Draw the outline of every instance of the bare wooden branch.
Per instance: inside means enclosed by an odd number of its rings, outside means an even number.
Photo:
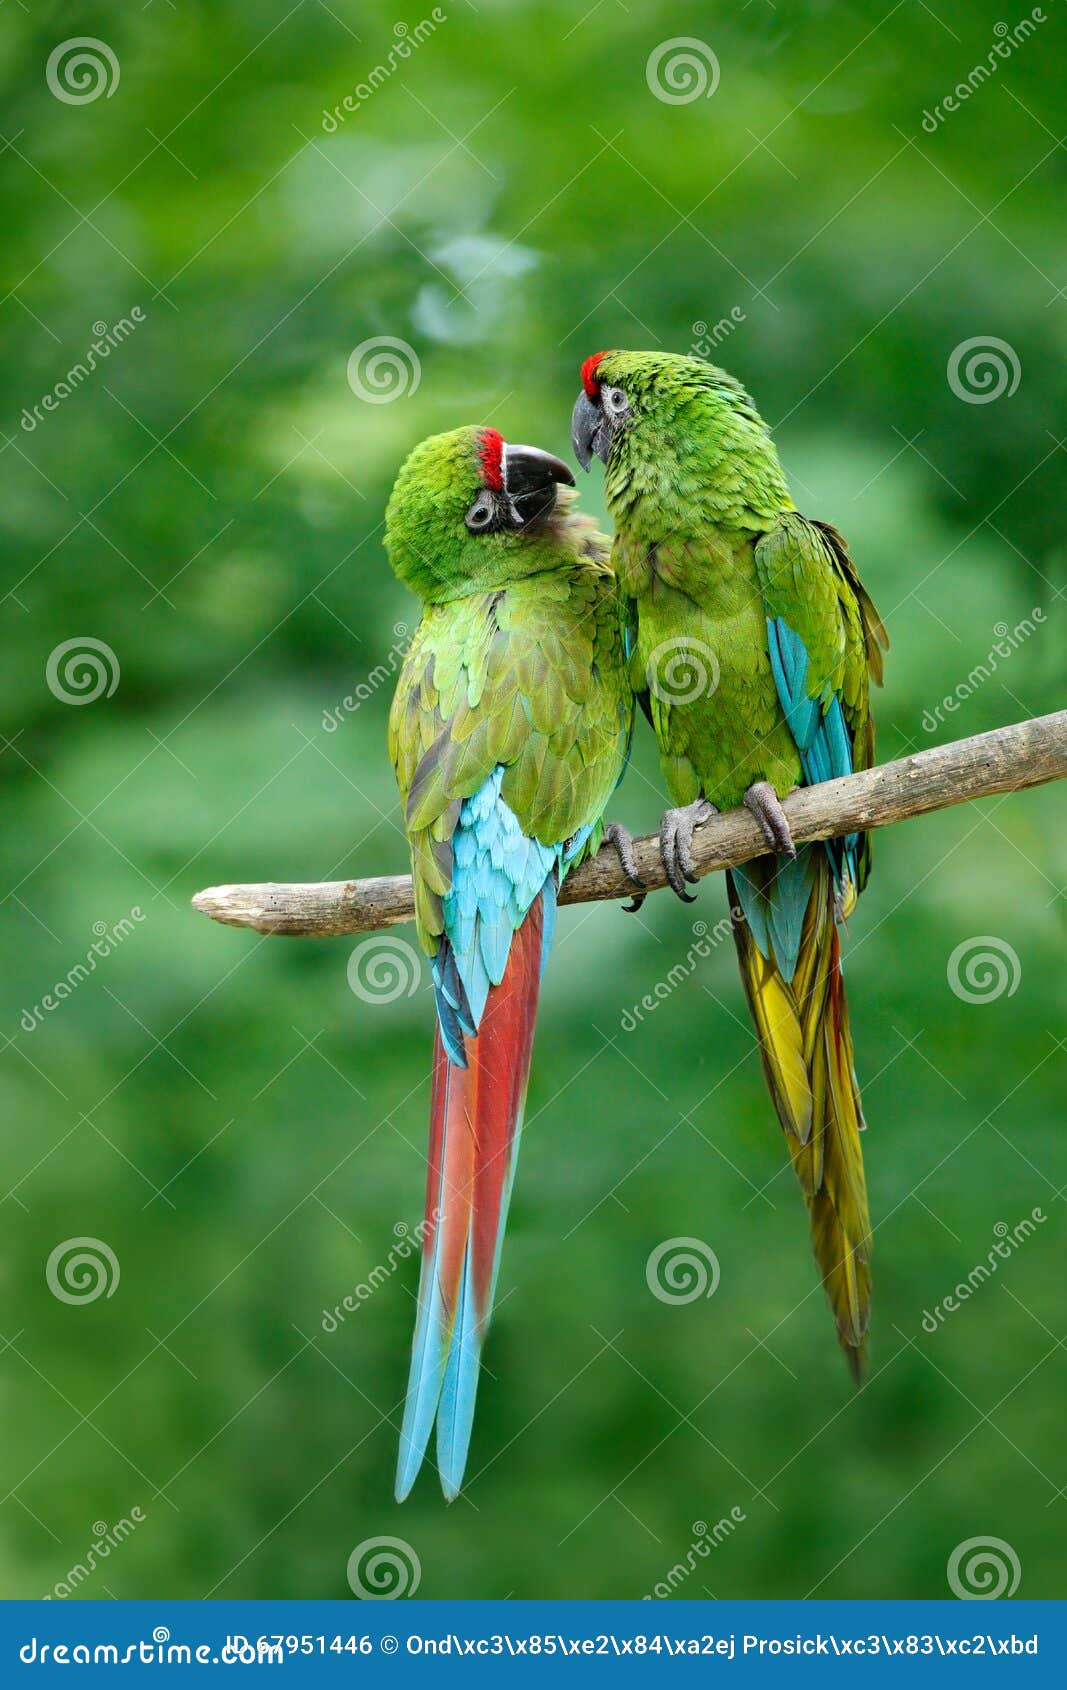
[[[1023,790],[1067,777],[1067,710],[914,754],[852,776],[797,790],[784,803],[794,840],[800,843],[889,825],[973,799]],[[320,883],[226,885],[206,889],[193,896],[193,907],[217,921],[267,934],[321,937],[371,931],[413,919],[412,884],[407,874],[379,878]],[[740,809],[709,819],[694,835],[693,854],[699,876],[742,863],[767,851],[763,836],[748,810]],[[566,877],[559,899],[565,904],[626,898],[633,892],[612,849],[606,847]],[[657,835],[635,841],[637,864],[650,892],[666,886]]]

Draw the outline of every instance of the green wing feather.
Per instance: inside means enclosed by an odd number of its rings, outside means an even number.
[[[586,557],[501,588],[426,607],[402,669],[389,721],[389,749],[405,810],[405,825],[411,845],[417,931],[425,951],[435,954],[443,928],[442,898],[451,885],[451,841],[462,801],[475,793],[498,764],[506,769],[501,791],[526,833],[547,845],[559,843],[599,818],[621,774],[628,742],[632,704],[623,666],[622,637],[614,578],[604,565]],[[600,843],[597,825],[585,851]]]
[[[808,655],[807,693],[827,708],[834,697],[838,698],[852,745],[852,766],[857,770],[869,768],[874,762],[874,729],[869,700],[870,681],[880,685],[883,677],[883,653],[889,646],[884,625],[861,582],[844,538],[831,525],[810,521],[796,512],[787,512],[775,529],[761,538],[754,548],[754,560],[767,618],[781,618],[802,641]],[[857,850],[858,890],[865,884],[870,864],[870,841],[864,836]]]

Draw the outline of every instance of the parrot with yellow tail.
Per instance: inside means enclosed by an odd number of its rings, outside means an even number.
[[[689,356],[606,350],[586,359],[571,425],[576,457],[588,469],[594,453],[605,463],[605,493],[616,531],[611,561],[635,625],[631,678],[657,736],[666,784],[675,805],[662,819],[661,848],[669,882],[681,898],[695,877],[691,848],[694,829],[718,810],[745,804],[757,820],[771,853],[730,872],[728,889],[741,974],[773,1100],[807,1205],[814,1251],[844,1353],[858,1382],[863,1374],[870,1308],[870,1226],[860,1134],[865,1127],[841,971],[838,923],[850,913],[870,871],[870,841],[864,833],[794,848],[781,800],[793,789],[869,768],[875,751],[868,686],[881,682],[886,633],[840,533],[800,514],[793,503],[768,429],[743,386],[722,370]]]

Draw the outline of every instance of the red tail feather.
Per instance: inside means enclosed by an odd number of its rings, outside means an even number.
[[[435,1037],[425,1226],[418,1313],[398,1475],[398,1496],[406,1495],[421,1463],[435,1413],[438,1418],[438,1455],[445,1495],[455,1495],[461,1481],[473,1413],[481,1344],[489,1318],[530,1066],[542,960],[543,899],[539,896],[513,939],[503,982],[490,988],[477,1035],[464,1037],[465,1070],[449,1061],[438,1030]]]

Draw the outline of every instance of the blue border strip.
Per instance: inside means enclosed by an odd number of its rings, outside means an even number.
[[[0,1654],[4,1682],[119,1682],[150,1674],[158,1684],[174,1674],[228,1676],[279,1668],[282,1683],[354,1680],[367,1685],[486,1683],[506,1672],[530,1682],[580,1674],[582,1682],[638,1683],[720,1673],[748,1684],[822,1684],[830,1674],[878,1683],[955,1682],[991,1673],[1005,1683],[1067,1682],[1067,1602],[1004,1601],[736,1602],[350,1600],[346,1601],[209,1602],[15,1601],[0,1604]]]

